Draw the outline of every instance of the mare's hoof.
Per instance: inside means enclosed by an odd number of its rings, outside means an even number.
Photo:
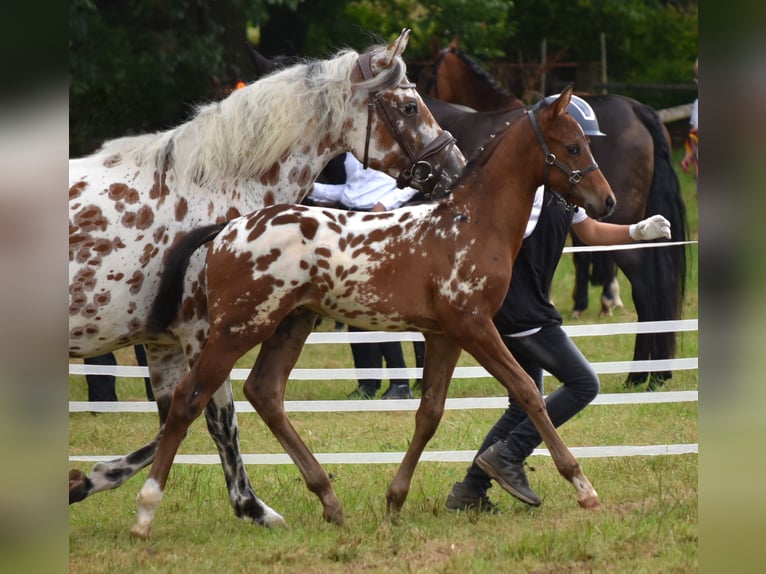
[[[84,500],[87,496],[89,479],[87,477],[83,472],[78,469],[72,469],[69,473],[69,504],[70,504]]]
[[[600,508],[600,503],[597,495],[593,495],[577,501],[582,508],[589,510],[596,510]]]
[[[151,532],[151,524],[141,525],[137,523],[131,528],[131,535],[144,539],[149,539]]]
[[[259,524],[262,526],[269,528],[274,528],[287,527],[287,523],[285,519],[280,515],[277,512],[271,515],[264,516],[263,520]]]

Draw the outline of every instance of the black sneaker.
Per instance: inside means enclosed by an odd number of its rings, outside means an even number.
[[[362,387],[358,387],[347,395],[347,399],[373,399],[376,393],[376,391],[370,389],[366,389]]]
[[[489,513],[496,513],[500,510],[497,505],[491,502],[485,493],[480,494],[475,491],[461,482],[454,484],[452,489],[448,496],[444,507],[452,511],[466,511],[471,510]]]
[[[391,385],[385,393],[381,397],[381,399],[412,399],[413,395],[409,386],[410,385],[397,385],[395,386]]]
[[[476,458],[476,464],[505,490],[518,499],[531,506],[540,506],[541,501],[537,494],[530,488],[524,469],[524,461],[511,458],[505,447],[505,442],[498,441]]]

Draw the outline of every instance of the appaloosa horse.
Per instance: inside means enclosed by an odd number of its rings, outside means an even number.
[[[297,206],[273,206],[217,226],[208,226],[192,232],[171,251],[151,318],[152,325],[162,332],[187,319],[182,310],[189,304],[195,275],[183,274],[189,260],[205,260],[210,334],[190,372],[176,388],[165,428],[150,474],[138,495],[138,515],[132,533],[148,537],[174,457],[192,421],[198,416],[237,361],[247,351],[261,343],[261,352],[243,388],[246,396],[297,465],[311,491],[320,498],[325,520],[343,523],[344,514],[328,477],[285,416],[283,400],[286,381],[314,324],[317,312],[366,329],[423,331],[427,347],[422,396],[413,439],[387,494],[389,513],[397,517],[406,498],[417,461],[441,420],[449,382],[462,348],[471,354],[502,384],[531,417],[549,448],[558,471],[575,486],[579,503],[586,508],[598,507],[598,496],[553,427],[538,389],[506,348],[491,321],[509,287],[514,258],[520,247],[536,188],[544,183],[564,192],[594,217],[606,216],[614,207],[614,195],[593,159],[581,128],[565,111],[571,96],[571,87],[554,102],[537,110],[518,110],[506,131],[476,160],[470,163],[449,196],[443,201],[374,214]],[[215,236],[209,249],[194,250]]]
[[[672,242],[686,241],[688,224],[678,178],[673,168],[667,133],[657,114],[648,106],[624,96],[580,94],[594,109],[605,137],[594,138],[591,144],[593,154],[615,193],[618,207],[606,221],[621,224],[633,223],[655,214],[661,214],[671,222]],[[633,299],[639,321],[659,321],[680,319],[684,295],[687,263],[685,247],[681,245],[659,248],[573,254],[576,273],[573,316],[579,316],[588,304],[588,282],[602,285],[601,313],[611,314],[612,306],[621,306],[615,275],[615,261],[631,283]],[[464,145],[466,131],[473,137],[480,137],[488,123],[502,121],[497,115],[499,110],[511,110],[523,106],[522,102],[503,88],[454,42],[439,52],[423,96],[439,123],[455,135],[464,154],[470,158],[474,150]],[[676,336],[674,332],[636,334],[633,361],[670,359],[676,354]],[[425,99],[427,94],[452,103],[468,106],[486,114],[494,114],[494,120],[475,116],[473,130],[469,119],[459,135],[457,127],[436,112],[432,99]],[[654,390],[673,374],[668,371],[650,373],[638,371],[627,375],[626,384],[633,387],[649,379],[648,389]],[[582,245],[573,233],[574,245]],[[465,112],[450,112],[453,117]]]
[[[161,430],[151,442],[126,457],[96,464],[88,476],[75,469],[69,475],[70,504],[97,492],[117,487],[153,460],[175,387],[196,358],[197,341],[206,336],[203,267],[191,270],[196,279],[181,320],[170,330],[147,332],[146,325],[151,303],[156,297],[162,265],[168,250],[193,229],[206,224],[225,221],[268,205],[302,200],[327,160],[348,149],[372,167],[400,176],[401,182],[428,191],[449,186],[458,176],[465,162],[449,134],[440,128],[407,78],[402,55],[410,32],[406,29],[395,41],[360,54],[346,49],[331,59],[299,64],[234,92],[224,100],[200,108],[193,120],[167,132],[109,141],[95,155],[70,161],[69,204],[69,357],[89,357],[141,342],[147,347],[151,380],[160,416]],[[236,515],[259,524],[282,524],[284,519],[258,499],[251,487],[241,459],[230,384],[222,385],[205,409],[208,428],[222,459],[231,503]]]

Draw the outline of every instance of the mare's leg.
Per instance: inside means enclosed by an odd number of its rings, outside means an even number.
[[[415,468],[426,445],[433,436],[443,415],[447,392],[461,349],[453,339],[439,335],[426,335],[426,347],[421,400],[416,415],[415,432],[405,455],[386,493],[387,504],[389,515],[395,519],[400,511],[407,497]]]
[[[316,314],[304,309],[299,309],[286,316],[270,338],[262,342],[260,353],[244,387],[245,395],[299,469],[309,490],[319,498],[323,507],[323,516],[326,521],[341,524],[345,521],[341,504],[333,490],[329,477],[291,424],[284,411],[284,392],[290,372],[297,361],[306,339],[310,333],[315,322]]]
[[[467,351],[499,381],[506,387],[516,403],[527,413],[534,423],[541,437],[548,447],[552,458],[559,473],[573,485],[577,493],[578,503],[585,508],[597,508],[599,505],[597,493],[581,470],[576,460],[564,443],[549,418],[544,400],[531,377],[526,373],[503,343],[499,334],[491,321],[477,320],[471,323],[462,321],[460,332],[455,334],[463,348]]]
[[[97,492],[117,488],[153,461],[162,433],[162,429],[168,413],[173,389],[188,371],[188,363],[180,345],[179,343],[168,345],[147,345],[150,375],[160,420],[160,430],[152,441],[126,456],[109,461],[97,463],[86,477],[80,470],[70,470],[69,481],[69,503],[78,502]]]
[[[251,485],[241,454],[238,427],[230,380],[228,378],[213,395],[204,410],[208,430],[216,445],[221,460],[230,501],[236,516],[250,522],[263,526],[286,526],[284,518],[278,513],[258,498]]]
[[[189,426],[200,414],[214,393],[226,380],[237,359],[258,342],[240,337],[217,336],[212,332],[202,352],[194,363],[191,370],[175,389],[159,443],[149,475],[137,497],[138,505],[137,523],[130,529],[133,534],[143,537],[149,536],[154,515],[161,500],[164,487],[176,452],[187,432]],[[154,388],[155,396],[164,389],[162,385]],[[158,405],[165,398],[162,394],[157,397]]]

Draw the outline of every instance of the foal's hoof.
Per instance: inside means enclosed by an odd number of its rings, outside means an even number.
[[[70,504],[84,500],[87,496],[89,479],[87,477],[83,472],[78,469],[72,469],[69,473],[69,504]]]
[[[600,508],[600,503],[597,495],[593,495],[587,497],[583,499],[578,500],[579,505],[583,508],[589,510],[596,510]]]
[[[338,509],[335,511],[329,512],[325,512],[324,517],[326,522],[340,526],[342,526],[345,522],[345,517],[342,509]]]

